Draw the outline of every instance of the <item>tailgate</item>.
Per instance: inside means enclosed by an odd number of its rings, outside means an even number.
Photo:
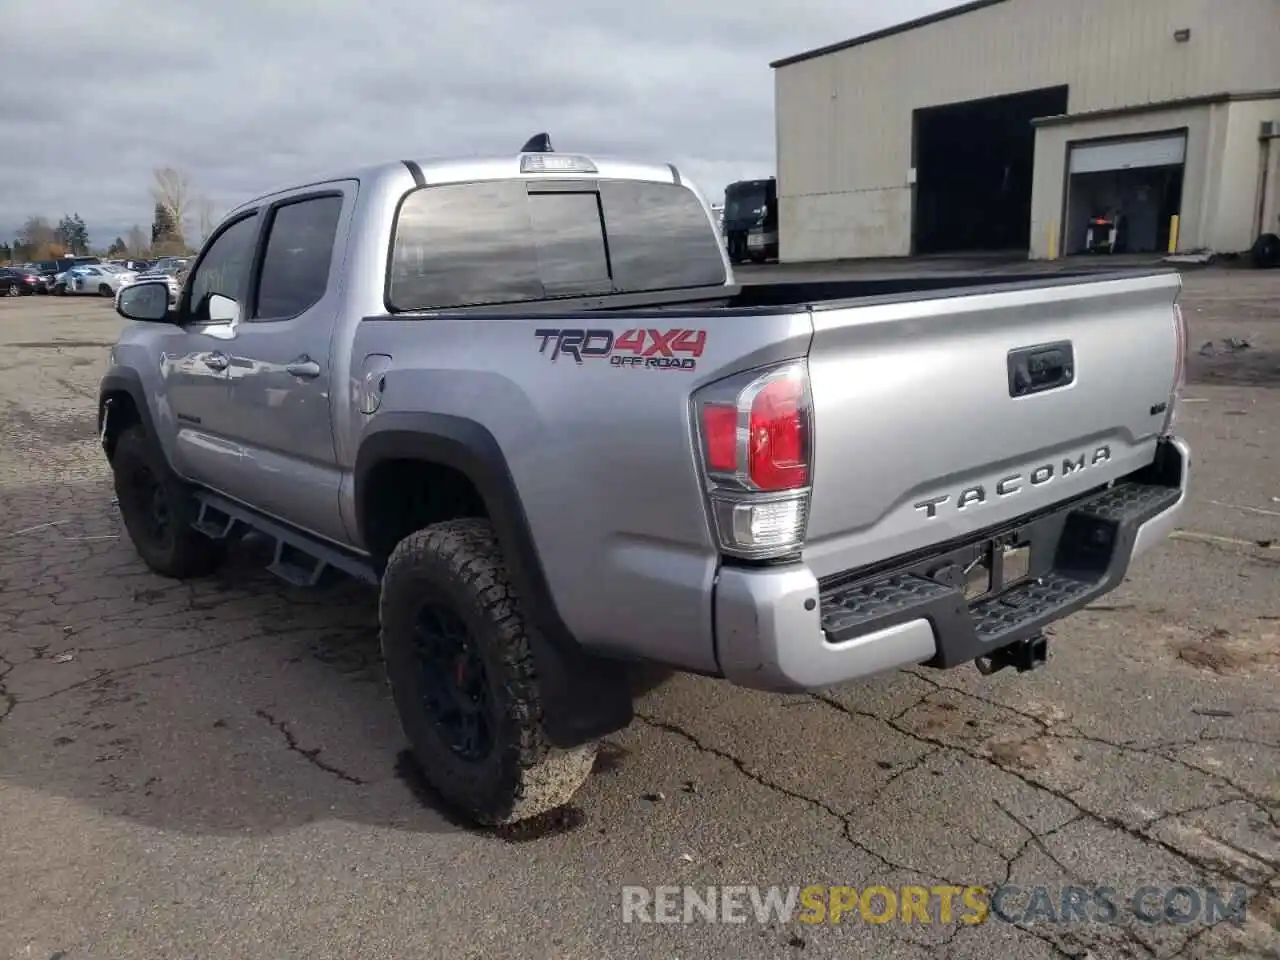
[[[814,471],[805,560],[819,577],[856,569],[1001,524],[1105,484],[1150,463],[1165,417],[1181,346],[1173,319],[1181,280],[1175,272],[1152,275],[1037,281],[932,294],[923,299],[892,299],[813,309],[815,331],[809,358],[814,417]]]

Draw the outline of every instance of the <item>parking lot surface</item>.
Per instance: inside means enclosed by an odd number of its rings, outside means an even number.
[[[123,536],[95,431],[96,385],[119,324],[109,301],[32,298],[0,304],[0,956],[41,960],[276,957],[839,958],[1275,958],[1280,940],[1280,274],[1206,269],[1186,272],[1183,302],[1191,329],[1189,383],[1181,428],[1194,447],[1193,503],[1176,538],[1141,560],[1122,589],[1054,628],[1048,667],[1030,674],[916,670],[820,695],[779,697],[743,691],[709,679],[674,677],[640,694],[636,724],[608,740],[594,775],[568,811],[524,831],[478,832],[455,824],[419,786],[379,670],[374,594],[355,584],[309,594],[270,579],[250,551],[213,580],[178,584],[148,574]],[[854,909],[841,922],[623,923],[622,887],[738,885],[901,887],[1044,886],[1056,914],[1064,888],[1113,887],[1120,909],[1114,922],[1028,913],[1016,898],[984,922],[870,922]],[[1149,910],[1175,885],[1246,896],[1244,921],[1142,922],[1122,902],[1143,887],[1157,888]]]

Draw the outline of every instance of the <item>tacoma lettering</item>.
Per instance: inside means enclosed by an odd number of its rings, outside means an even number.
[[[1000,479],[993,487],[995,498],[1000,499],[1014,495],[1023,489],[1023,481],[1029,482],[1033,486],[1041,486],[1059,476],[1066,477],[1110,460],[1112,455],[1109,445],[1100,445],[1090,453],[1081,453],[1074,457],[1065,457],[1059,467],[1052,463],[1039,465],[1026,474],[1013,474]],[[972,506],[986,503],[989,499],[986,486],[979,484],[962,489],[956,497],[956,510],[962,510]],[[939,507],[952,500],[949,494],[918,501],[912,505],[914,509],[923,513],[928,518],[936,518]]]

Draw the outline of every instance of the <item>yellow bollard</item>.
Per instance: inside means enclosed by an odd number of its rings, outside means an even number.
[[[1048,242],[1047,247],[1049,260],[1057,260],[1057,246],[1058,232],[1056,223],[1051,223],[1048,232]]]
[[[1178,238],[1180,221],[1179,215],[1174,214],[1170,219],[1168,254],[1175,254],[1177,251]]]

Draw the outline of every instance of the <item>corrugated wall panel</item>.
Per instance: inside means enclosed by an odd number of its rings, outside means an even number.
[[[1263,122],[1280,122],[1280,97],[1270,100],[1242,101],[1229,104],[1222,168],[1222,178],[1217,210],[1208,246],[1215,251],[1242,252],[1250,248],[1260,233],[1258,219],[1260,205],[1267,200],[1260,192],[1265,154],[1258,136]],[[1261,232],[1273,232],[1280,226],[1273,220],[1265,219],[1267,210],[1263,210],[1264,220]],[[1280,148],[1272,140],[1271,152]]]
[[[1011,0],[1000,4],[815,59],[778,68],[775,80],[783,259],[904,254],[909,251],[912,112],[918,108],[1068,83],[1071,113],[1142,104],[1227,91],[1280,88],[1280,0]],[[820,228],[811,216],[825,204],[840,212],[822,216]],[[1175,43],[1174,30],[1191,28],[1191,42]],[[862,246],[874,235],[874,252]]]

